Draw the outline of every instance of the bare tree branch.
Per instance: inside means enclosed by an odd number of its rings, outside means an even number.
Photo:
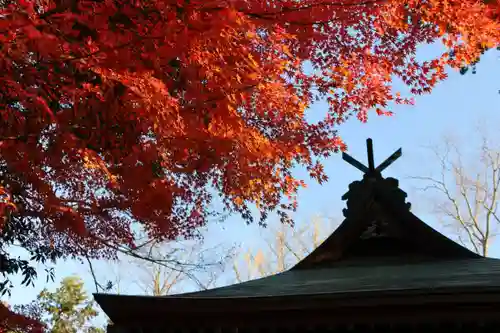
[[[269,233],[264,239],[267,251],[259,249],[255,252],[249,250],[241,254],[244,265],[239,262],[235,261],[232,266],[236,281],[240,282],[283,272],[302,259],[318,246],[325,239],[330,235],[332,230],[336,224],[333,219],[327,218],[323,218],[320,220],[316,219],[297,230],[287,225],[280,224],[278,228],[265,228]],[[325,227],[326,230],[321,230],[321,226]]]
[[[435,212],[439,214],[439,218],[444,225],[454,228],[459,242],[466,246],[471,247],[476,253],[487,256],[490,243],[496,235],[495,231],[500,222],[497,212],[498,202],[498,193],[500,189],[500,150],[491,146],[486,138],[483,138],[480,149],[476,150],[479,154],[478,158],[464,158],[464,147],[449,139],[444,140],[442,150],[437,147],[428,147],[436,158],[439,166],[439,176],[413,176],[408,178],[421,182],[425,186],[418,188],[422,191],[432,192],[438,196],[433,199]],[[461,234],[465,234],[465,239]]]
[[[220,245],[204,248],[205,242],[201,239],[192,241],[171,241],[166,243],[156,241],[148,242],[148,245],[143,245],[140,250],[130,249],[109,244],[126,256],[119,264],[127,269],[127,275],[131,278],[130,270],[134,271],[131,282],[139,287],[145,294],[159,296],[175,293],[175,289],[181,289],[189,288],[192,281],[196,290],[204,290],[212,287],[224,270],[229,260],[233,257],[234,249]]]

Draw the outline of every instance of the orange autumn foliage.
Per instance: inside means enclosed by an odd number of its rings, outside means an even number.
[[[305,184],[291,175],[294,166],[304,166],[319,183],[327,179],[320,160],[345,147],[335,129],[351,115],[366,121],[369,110],[390,115],[389,103],[410,104],[412,99],[390,89],[394,77],[400,78],[414,94],[429,93],[445,76],[445,66],[459,68],[475,60],[484,48],[500,45],[498,2],[485,4],[472,0],[39,0],[4,0],[0,15],[0,206],[12,212],[1,224],[5,230],[4,245],[17,241],[30,251],[57,249],[59,256],[85,254],[95,258],[115,255],[110,243],[133,246],[132,223],[139,223],[152,237],[171,238],[188,234],[208,220],[213,196],[220,196],[227,211],[236,212],[251,221],[250,206],[256,203],[263,217],[277,209],[281,212],[296,208],[296,191]],[[414,57],[418,44],[442,41],[449,50],[434,60],[421,62]],[[327,99],[330,108],[319,122],[309,122],[305,112],[317,95]],[[313,72],[303,69],[306,62],[312,65]]]

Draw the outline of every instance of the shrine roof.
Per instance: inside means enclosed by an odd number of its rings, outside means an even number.
[[[146,322],[163,318],[172,322],[202,316],[213,318],[241,315],[247,313],[252,317],[266,311],[280,312],[293,311],[309,311],[320,308],[339,309],[364,309],[371,306],[391,306],[403,307],[413,304],[440,304],[445,307],[468,302],[482,302],[486,304],[497,304],[500,300],[500,260],[488,258],[473,258],[457,260],[444,260],[406,264],[388,261],[352,262],[329,268],[294,270],[256,280],[200,292],[158,297],[96,294],[95,299],[108,316],[114,323],[135,322]]]
[[[345,153],[344,159],[365,173],[362,180],[351,183],[348,192],[341,198],[347,201],[347,208],[343,211],[345,219],[335,232],[309,255],[290,270],[276,275],[225,287],[202,291],[162,297],[122,296],[98,294],[94,297],[111,319],[113,315],[122,317],[143,311],[142,309],[161,306],[164,310],[189,312],[204,311],[227,311],[230,303],[237,307],[253,309],[269,304],[281,303],[280,307],[284,306],[280,300],[293,298],[297,307],[307,299],[312,299],[320,295],[333,299],[338,298],[353,300],[365,299],[369,295],[384,295],[388,293],[429,295],[435,293],[458,295],[469,292],[476,293],[480,292],[492,294],[500,300],[500,260],[481,256],[456,243],[429,226],[410,211],[411,205],[406,202],[406,193],[400,189],[398,181],[393,178],[382,178],[381,172],[402,154],[400,149],[375,169],[371,140],[368,140],[369,167],[365,166]],[[286,306],[291,306],[291,301],[286,301]]]
[[[294,270],[287,271],[276,275],[229,286],[199,292],[176,295],[171,297],[206,298],[249,297],[271,297],[299,295],[375,292],[380,291],[399,291],[437,289],[452,289],[460,287],[500,287],[500,260],[488,258],[482,258],[455,260],[441,260],[428,262],[412,263],[394,262],[390,258],[385,260],[354,261],[345,263],[329,268]]]

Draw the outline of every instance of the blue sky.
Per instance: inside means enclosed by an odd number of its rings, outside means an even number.
[[[437,228],[436,219],[429,213],[424,204],[418,204],[422,194],[412,190],[412,184],[406,177],[433,171],[436,167],[436,161],[423,155],[422,145],[437,143],[444,135],[453,134],[474,142],[478,135],[475,129],[478,123],[483,122],[495,130],[500,118],[500,52],[491,51],[486,53],[480,64],[476,75],[468,74],[462,77],[459,73],[451,72],[449,78],[435,89],[432,94],[418,97],[415,106],[396,106],[394,117],[379,117],[373,114],[365,125],[354,119],[339,127],[340,134],[349,146],[349,154],[362,161],[366,162],[366,138],[371,137],[374,142],[376,165],[402,146],[404,156],[398,160],[385,171],[383,175],[399,178],[401,188],[409,192],[409,201],[413,203],[417,214],[428,223]],[[330,178],[329,182],[321,186],[309,181],[309,187],[301,191],[299,197],[300,206],[296,216],[297,225],[305,223],[314,215],[321,214],[341,218],[341,211],[344,205],[340,198],[346,191],[349,183],[360,178],[361,173],[343,161],[340,155],[334,155],[326,163],[326,170]],[[223,223],[210,226],[206,239],[214,242],[230,244],[237,243],[243,248],[257,247],[264,231],[255,225],[247,226],[236,216]],[[74,262],[61,262],[56,268],[57,275],[56,282],[49,284],[47,288],[54,288],[63,276],[75,274],[83,278],[89,292],[94,292],[87,267]],[[42,275],[35,288],[14,288],[11,299],[3,298],[10,303],[25,303],[31,301],[44,286],[45,279]],[[428,57],[437,50],[437,46],[427,46],[419,51],[420,57]],[[98,265],[101,275],[113,274],[104,262]],[[319,103],[312,108],[311,112],[324,112],[326,105]],[[491,256],[500,257],[500,246],[493,246]],[[140,293],[132,288],[128,293]]]

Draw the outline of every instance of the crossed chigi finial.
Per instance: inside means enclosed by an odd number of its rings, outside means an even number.
[[[367,177],[381,175],[381,172],[393,163],[397,159],[402,156],[402,149],[400,148],[390,156],[376,168],[375,167],[373,149],[373,143],[371,138],[367,138],[367,143],[368,167],[363,164],[352,157],[346,153],[342,153],[342,157],[344,161],[345,161],[364,173]]]

